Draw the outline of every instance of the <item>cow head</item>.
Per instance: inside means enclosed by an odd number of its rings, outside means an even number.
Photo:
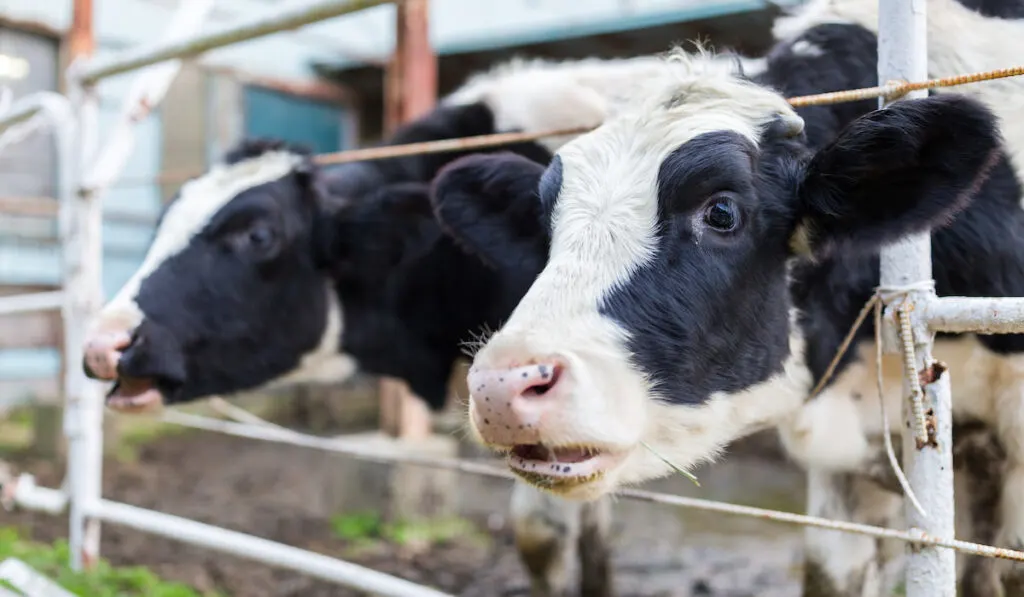
[[[291,382],[341,380],[352,372],[359,357],[343,350],[346,335],[372,336],[360,326],[373,326],[379,319],[350,319],[345,309],[346,296],[371,303],[396,264],[415,257],[431,240],[431,217],[427,185],[406,184],[378,185],[356,201],[329,194],[330,174],[315,167],[306,151],[274,141],[245,141],[204,175],[186,183],[164,212],[142,265],[92,322],[85,349],[85,370],[90,377],[116,382],[107,400],[110,407],[129,411]],[[383,299],[375,301],[382,314],[388,311]],[[400,344],[403,337],[391,335],[387,341]]]
[[[537,218],[465,204],[478,217],[451,225],[453,233],[507,260],[544,260],[547,264],[506,323],[476,354],[469,376],[471,429],[479,441],[507,453],[510,468],[529,482],[570,498],[591,499],[627,484],[669,473],[672,469],[643,445],[687,468],[711,458],[729,442],[796,409],[812,386],[788,290],[789,267],[799,258],[820,258],[832,251],[876,251],[884,244],[940,224],[964,207],[1001,146],[994,116],[978,102],[954,95],[900,102],[854,121],[833,142],[814,154],[807,149],[800,119],[783,98],[771,90],[726,75],[694,74],[687,76],[666,75],[662,85],[642,91],[643,103],[562,147],[546,171],[509,158],[505,169],[478,157],[440,174],[435,202],[458,202],[461,190],[487,184],[506,193],[490,199],[493,204],[511,204],[539,195]]]

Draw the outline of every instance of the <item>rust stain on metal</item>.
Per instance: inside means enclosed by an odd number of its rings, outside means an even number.
[[[95,41],[93,33],[93,5],[92,0],[74,0],[72,22],[69,34],[68,43],[69,53],[72,60],[80,57],[91,56],[95,49]]]
[[[918,372],[919,381],[922,386],[926,386],[940,379],[943,373],[948,370],[948,366],[944,363],[940,361],[933,361],[931,364]]]
[[[385,72],[385,130],[390,134],[398,125],[415,119],[429,112],[436,104],[438,70],[437,57],[429,38],[429,0],[405,0],[396,6],[396,43],[394,53]]]
[[[312,81],[298,80],[261,75],[235,68],[202,65],[202,68],[208,72],[227,77],[238,82],[257,86],[289,94],[341,104],[354,100],[354,92],[345,86],[336,83],[316,80]]]
[[[923,442],[920,438],[915,440],[916,447],[919,451],[925,447],[938,448],[937,435],[937,419],[935,416],[933,409],[928,409],[925,413],[925,427],[927,436],[927,440]]]
[[[148,98],[142,97],[130,115],[130,119],[133,124],[139,122],[145,118],[150,114],[153,107]]]
[[[88,569],[93,568],[96,563],[96,558],[87,550],[83,549],[81,552],[83,568]]]

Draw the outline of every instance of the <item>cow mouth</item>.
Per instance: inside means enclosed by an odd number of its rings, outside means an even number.
[[[560,446],[549,446],[539,444],[516,444],[510,451],[507,458],[508,467],[516,474],[532,485],[558,492],[567,491],[590,483],[599,479],[618,462],[620,455],[605,449],[586,445]]]
[[[160,408],[164,401],[164,393],[160,390],[156,381],[148,378],[121,377],[115,383],[106,397],[106,405],[113,410],[124,413],[139,413],[153,411]]]

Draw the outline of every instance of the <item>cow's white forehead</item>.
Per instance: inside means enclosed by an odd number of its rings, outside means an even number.
[[[285,151],[270,151],[255,157],[230,164],[218,164],[205,174],[184,184],[181,188],[177,199],[169,206],[141,265],[102,311],[107,319],[115,318],[130,329],[142,322],[143,315],[135,301],[142,281],[168,259],[184,250],[216,213],[235,197],[246,190],[281,178],[290,173],[303,158],[297,154]]]
[[[585,285],[599,295],[621,282],[653,256],[656,241],[658,172],[663,161],[672,151],[701,134],[717,131],[733,131],[756,144],[765,126],[781,116],[794,131],[802,128],[802,121],[783,98],[773,91],[737,78],[719,68],[713,71],[699,71],[682,75],[678,69],[667,69],[659,85],[639,91],[634,107],[565,145],[558,153],[562,162],[562,185],[553,207],[551,261],[582,264],[589,279]]]
[[[682,144],[702,134],[717,131],[733,131],[757,144],[764,127],[780,117],[794,130],[802,129],[803,122],[784,99],[773,91],[721,72],[680,76],[678,71],[666,70],[666,76],[659,86],[644,90],[632,110],[610,120],[598,128],[565,144],[558,153],[562,163],[562,186],[552,214],[554,253],[561,242],[568,242],[566,230],[597,221],[610,226],[629,218],[645,220],[647,225],[656,210],[657,172],[665,159]],[[611,238],[622,242],[623,234],[613,233]]]
[[[794,133],[802,130],[803,122],[786,100],[773,91],[735,76],[715,63],[716,68],[707,68],[709,57],[667,59],[664,75],[643,88],[638,89],[631,106],[593,131],[571,141],[557,152],[563,164],[563,184],[558,202],[587,202],[593,204],[594,213],[603,213],[607,209],[628,208],[631,195],[651,197],[660,165],[669,153],[697,136],[714,131],[731,131],[743,136],[756,145],[765,127],[780,117]],[[679,60],[689,60],[689,70],[670,66]]]
[[[206,174],[183,185],[179,192],[179,196],[169,207],[163,218],[155,239],[147,254],[146,263],[155,259],[159,263],[184,249],[193,236],[203,229],[213,216],[236,196],[246,190],[284,177],[300,163],[302,156],[286,151],[270,151],[256,157],[229,164],[217,164]]]

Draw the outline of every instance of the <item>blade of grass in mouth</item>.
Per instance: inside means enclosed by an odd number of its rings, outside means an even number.
[[[696,476],[676,465],[658,452],[645,442],[641,441],[641,445],[668,465],[675,471],[691,480],[696,486],[700,487],[700,484]]]

